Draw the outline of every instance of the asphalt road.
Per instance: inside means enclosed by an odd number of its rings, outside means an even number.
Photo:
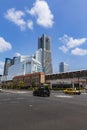
[[[87,94],[76,95],[72,96],[57,92],[51,92],[51,96],[49,97],[40,97],[32,96],[32,92],[28,92],[12,91],[2,91],[4,92],[0,93],[0,130],[87,130]]]

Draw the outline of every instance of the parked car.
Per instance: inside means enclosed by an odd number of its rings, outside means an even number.
[[[40,88],[35,88],[33,91],[33,96],[48,96],[49,98],[50,94],[50,90],[48,88],[42,87],[38,87]]]
[[[68,88],[64,90],[64,93],[67,94],[73,94],[71,95],[75,94],[80,95],[81,94],[80,90],[77,90],[72,88]]]

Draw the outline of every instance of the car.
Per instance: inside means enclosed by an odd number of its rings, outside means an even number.
[[[33,96],[44,96],[42,97],[47,96],[49,97],[50,96],[50,92],[49,88],[41,87],[37,87],[39,88],[35,88],[33,91]]]
[[[75,95],[75,94],[80,95],[82,93],[80,92],[82,91],[78,90],[72,88],[68,88],[64,90],[65,95],[66,94],[70,94]]]

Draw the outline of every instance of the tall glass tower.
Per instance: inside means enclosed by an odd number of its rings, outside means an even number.
[[[8,58],[5,59],[4,71],[3,75],[8,75],[8,70],[9,68],[12,64],[12,59]]]
[[[44,34],[43,33],[42,37],[38,38],[38,49],[42,48],[42,64],[43,70],[45,73],[46,74],[52,74],[53,73],[52,62],[51,49],[51,41],[50,37],[48,37]]]
[[[59,72],[68,72],[69,70],[69,65],[64,62],[61,62],[59,65]]]

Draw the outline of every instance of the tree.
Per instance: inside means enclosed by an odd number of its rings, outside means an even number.
[[[18,88],[23,89],[24,87],[24,81],[19,81],[18,86]]]

